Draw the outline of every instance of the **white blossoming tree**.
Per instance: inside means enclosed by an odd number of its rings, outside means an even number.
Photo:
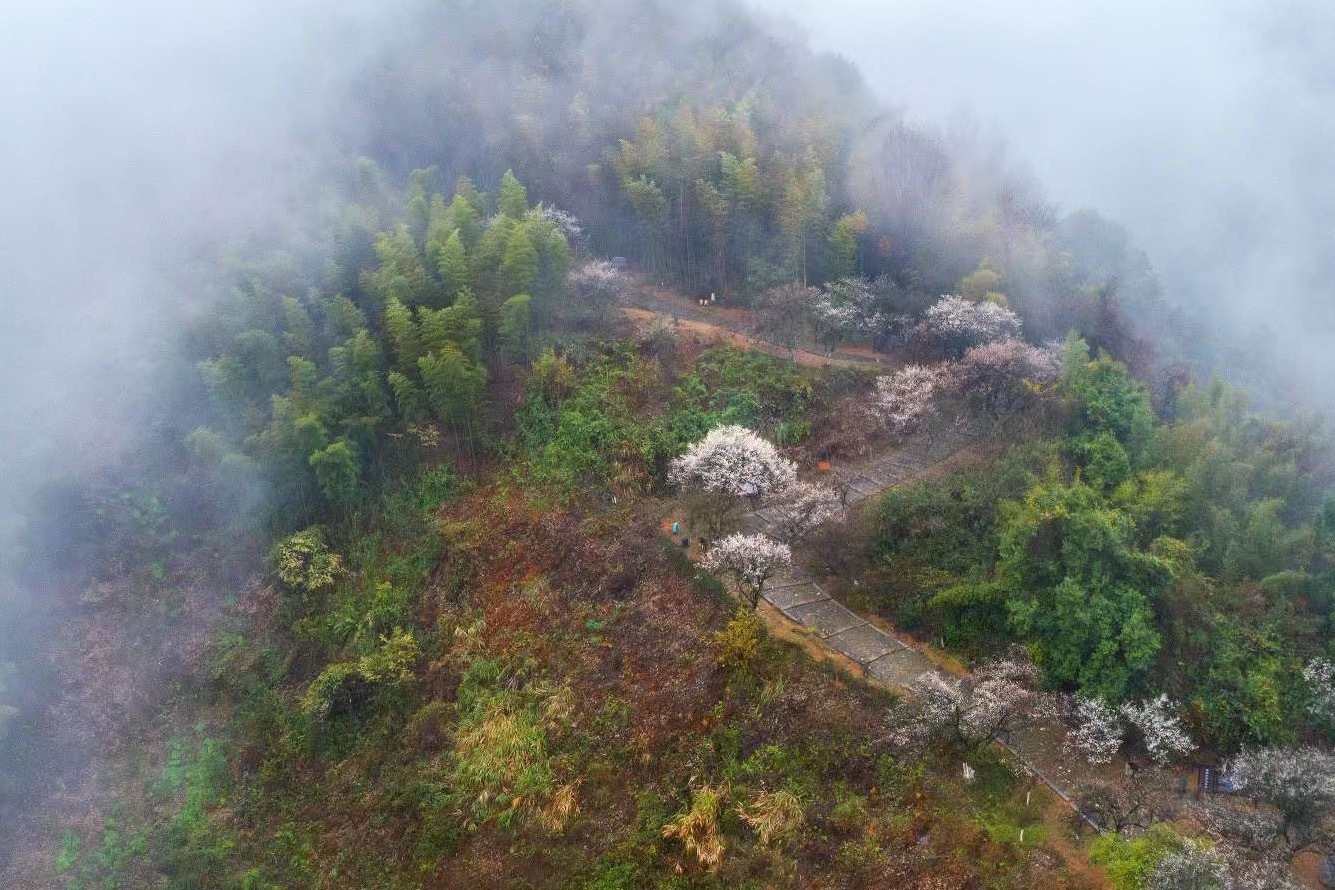
[[[1309,712],[1319,721],[1335,722],[1335,663],[1323,658],[1315,658],[1304,667],[1303,676],[1309,691]]]
[[[1073,725],[1068,734],[1067,742],[1093,764],[1108,764],[1122,748],[1132,730],[1139,737],[1147,754],[1160,767],[1195,750],[1195,745],[1181,726],[1176,704],[1162,693],[1158,698],[1146,701],[1124,703],[1116,709],[1099,699],[1077,699],[1070,715]]]
[[[1170,852],[1161,859],[1143,885],[1148,890],[1227,890],[1229,877],[1227,863],[1206,844],[1187,843],[1181,849]]]
[[[782,456],[772,444],[744,427],[729,425],[716,428],[672,462],[668,478],[691,496],[690,507],[693,519],[701,520],[712,537],[721,534],[736,506],[743,500],[755,501],[795,484],[797,474],[795,464]]]
[[[1290,849],[1302,849],[1320,836],[1324,821],[1335,809],[1335,754],[1311,746],[1293,749],[1267,748],[1245,751],[1229,764],[1226,771],[1236,791],[1258,804],[1274,809],[1273,837],[1286,843]],[[1252,830],[1249,835],[1264,837],[1268,834]]]
[[[906,436],[917,430],[933,411],[935,398],[942,388],[945,378],[944,366],[907,365],[891,375],[879,377],[876,382],[876,389],[872,402],[872,410],[891,434],[897,436]]]
[[[540,204],[532,212],[540,218],[554,226],[566,239],[569,244],[573,246],[578,244],[584,236],[584,228],[578,217],[571,213],[550,205]]]
[[[892,326],[895,320],[883,314],[876,305],[877,296],[871,283],[863,278],[846,278],[829,283],[809,303],[812,328],[827,351],[832,352],[846,339],[863,337],[874,338]]]
[[[1109,764],[1121,749],[1126,731],[1119,711],[1098,698],[1078,698],[1075,703],[1072,716],[1075,725],[1068,735],[1068,741],[1075,748],[1092,764]]]
[[[918,335],[948,355],[959,356],[968,348],[999,340],[1019,339],[1022,324],[1014,312],[999,304],[987,301],[975,303],[957,296],[945,295],[927,311],[917,330]]]
[[[626,274],[607,261],[591,260],[572,270],[569,276],[571,298],[562,312],[574,322],[597,322],[611,317],[615,307],[631,284]]]
[[[1062,361],[1061,348],[1052,346],[1036,347],[1014,338],[987,343],[968,349],[960,360],[953,364],[950,382],[959,393],[995,418],[1014,410],[1037,395],[1041,389],[1055,381],[1059,375]]]
[[[819,527],[839,516],[842,511],[842,500],[838,492],[828,486],[800,481],[775,493],[771,498],[773,505],[775,531],[783,542],[792,545],[806,538]]]
[[[759,534],[733,534],[720,540],[711,547],[702,564],[707,568],[730,577],[737,583],[751,608],[755,609],[763,595],[765,585],[775,575],[791,564],[791,550],[787,545]]]
[[[1178,706],[1168,698],[1166,694],[1162,694],[1155,699],[1138,703],[1125,702],[1119,710],[1128,723],[1137,731],[1148,754],[1159,765],[1165,765],[1175,759],[1186,755],[1195,749],[1195,744],[1182,728],[1180,719],[1176,713]]]
[[[945,744],[968,756],[1015,732],[1057,716],[1056,699],[1038,690],[1039,676],[1037,668],[1027,661],[1012,659],[991,662],[980,667],[969,679],[949,678],[935,672],[926,673],[911,684],[911,696],[892,708],[889,719],[889,741],[898,747],[915,748],[933,742]]]

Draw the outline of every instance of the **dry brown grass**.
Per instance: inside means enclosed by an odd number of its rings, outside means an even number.
[[[690,809],[673,818],[662,830],[662,836],[679,840],[688,854],[692,855],[704,868],[715,870],[722,862],[725,850],[725,845],[720,832],[719,817],[726,790],[717,786],[704,786],[693,793]]]

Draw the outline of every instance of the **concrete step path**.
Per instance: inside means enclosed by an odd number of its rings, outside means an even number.
[[[926,657],[883,629],[863,619],[830,596],[804,567],[795,566],[770,581],[763,595],[766,601],[795,623],[809,630],[825,645],[858,664],[870,680],[899,691],[906,691],[919,679],[931,673],[949,676]],[[932,441],[918,442],[862,463],[839,469],[835,475],[848,485],[847,500],[849,507],[888,489],[919,479],[968,446],[982,439],[987,433],[979,422],[959,425]],[[1032,774],[1097,831],[1099,826],[1078,807],[1070,791],[1075,786],[1074,775],[1048,774],[1036,765],[1039,755],[1061,741],[1053,727],[1040,727],[1001,744],[1027,767]],[[742,522],[747,531],[773,534],[773,510],[766,508],[750,512]]]
[[[832,598],[805,569],[795,566],[770,581],[763,598],[796,624],[809,630],[826,645],[858,664],[871,679],[898,688],[906,688],[924,674],[938,670],[928,658],[877,626],[865,620]],[[847,503],[851,506],[895,486],[923,476],[978,439],[983,432],[976,426],[961,426],[931,440],[917,440],[907,446],[837,470],[835,474],[847,486]],[[774,534],[775,509],[762,508],[748,514],[742,522],[747,531]]]

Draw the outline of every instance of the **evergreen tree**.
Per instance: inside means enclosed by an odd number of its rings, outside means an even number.
[[[420,334],[417,323],[414,319],[410,310],[397,300],[391,299],[386,306],[384,314],[384,325],[391,355],[398,370],[403,373],[411,373],[417,369],[417,361],[422,351]]]
[[[297,299],[290,297],[283,297],[282,304],[285,319],[283,340],[284,347],[289,354],[308,356],[313,354],[315,347],[315,328],[310,316],[304,305]]]
[[[828,252],[824,272],[827,279],[836,280],[853,276],[858,272],[857,253],[859,239],[866,230],[868,223],[866,214],[860,211],[839,217],[831,230],[828,241]]]
[[[421,349],[425,353],[437,352],[447,345],[453,345],[472,361],[477,361],[480,355],[482,324],[477,302],[470,290],[464,288],[452,306],[441,310],[419,309],[418,313]]]
[[[452,301],[465,288],[470,285],[467,253],[459,231],[455,229],[446,236],[437,257],[437,271],[444,287],[447,299]]]
[[[498,336],[501,352],[507,358],[513,361],[524,361],[528,358],[531,335],[531,297],[526,294],[519,294],[505,301],[501,306],[498,315]]]
[[[519,225],[514,228],[506,242],[500,270],[503,291],[499,296],[504,298],[531,290],[538,271],[539,257],[526,225]]]
[[[473,425],[479,402],[486,380],[486,369],[479,363],[471,362],[454,343],[446,343],[442,348],[423,357],[418,361],[426,401],[435,415],[455,430],[456,436],[465,435],[471,438],[473,434]]]
[[[482,234],[481,211],[462,194],[456,194],[449,208],[449,227],[459,233],[465,247],[470,249],[476,245]]]
[[[356,453],[346,440],[339,440],[322,449],[312,452],[308,460],[317,480],[320,490],[331,503],[343,507],[351,505],[357,500],[360,481],[360,466]]]
[[[515,176],[512,170],[507,170],[501,179],[498,207],[500,213],[515,220],[523,219],[528,210],[527,190]]]
[[[364,276],[364,286],[383,304],[393,297],[408,306],[431,305],[433,296],[433,288],[410,230],[405,224],[391,232],[382,234],[376,238],[375,248],[379,263],[378,268]]]

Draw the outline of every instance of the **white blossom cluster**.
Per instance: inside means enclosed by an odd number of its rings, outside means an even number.
[[[1125,702],[1119,710],[1123,717],[1138,730],[1148,754],[1157,764],[1164,765],[1176,757],[1183,756],[1195,749],[1195,744],[1182,728],[1180,720],[1176,713],[1178,706],[1164,694],[1160,694],[1156,699],[1135,703]]]
[[[789,544],[802,540],[822,525],[838,517],[842,511],[842,502],[837,492],[827,486],[799,481],[773,494],[771,498],[775,516],[774,524],[781,540]]]
[[[611,303],[619,299],[628,285],[628,277],[608,261],[592,260],[573,270],[570,274],[570,280],[574,293],[582,298]]]
[[[1068,734],[1068,742],[1092,764],[1107,764],[1121,750],[1129,730],[1133,728],[1137,731],[1149,756],[1161,766],[1194,750],[1195,745],[1182,728],[1176,705],[1164,693],[1156,698],[1138,703],[1126,702],[1117,709],[1096,698],[1077,698],[1072,712],[1073,726]]]
[[[1202,890],[1206,888],[1225,889],[1228,874],[1227,863],[1205,844],[1188,843],[1181,849],[1170,852],[1161,859],[1145,882],[1146,890]]]
[[[1335,663],[1323,658],[1315,658],[1303,668],[1303,677],[1309,688],[1310,697],[1309,710],[1316,719],[1335,721]]]
[[[1335,755],[1312,746],[1306,746],[1294,749],[1264,748],[1245,751],[1228,764],[1227,772],[1236,790],[1252,798],[1277,805],[1282,810],[1296,802],[1310,801],[1318,813],[1335,806]]]
[[[736,497],[757,498],[788,487],[796,482],[796,464],[782,456],[772,444],[746,428],[736,425],[726,425],[711,430],[706,436],[673,461],[669,473],[670,482],[685,487],[693,487],[709,493],[728,494]]]
[[[968,385],[969,379],[984,378],[1032,381],[1036,383],[1045,384],[1053,382],[1061,371],[1062,347],[1058,344],[1049,344],[1042,347],[1036,347],[1015,338],[994,341],[968,349],[958,364],[957,374],[961,379],[961,385]]]
[[[872,405],[873,411],[885,427],[894,435],[906,435],[916,430],[932,409],[934,398],[943,387],[946,372],[942,366],[907,365],[891,375],[878,377]]]
[[[1125,728],[1119,711],[1098,698],[1077,698],[1073,711],[1075,725],[1067,739],[1092,764],[1108,764],[1120,750],[1124,740]]]
[[[584,230],[581,221],[573,214],[550,205],[541,204],[534,211],[543,219],[554,226],[566,239],[572,246],[583,236]]]
[[[888,740],[897,747],[916,748],[936,739],[976,749],[1018,730],[1055,717],[1058,712],[1053,697],[1038,690],[1039,672],[1030,662],[1018,660],[1003,660],[989,663],[979,668],[970,679],[953,679],[931,671],[911,683],[912,698],[891,710]]]
[[[775,574],[791,564],[791,550],[787,545],[760,534],[735,533],[724,538],[712,546],[702,563],[705,568],[729,574],[748,590],[753,608],[757,604],[766,582]]]
[[[882,313],[876,304],[876,294],[868,280],[861,278],[846,278],[828,284],[812,301],[810,311],[817,326],[837,331],[847,335],[873,335],[889,327],[895,320]]]
[[[920,327],[926,335],[948,346],[961,349],[999,340],[1018,339],[1021,329],[1020,318],[1007,308],[992,302],[975,303],[957,296],[945,295],[927,310]]]

